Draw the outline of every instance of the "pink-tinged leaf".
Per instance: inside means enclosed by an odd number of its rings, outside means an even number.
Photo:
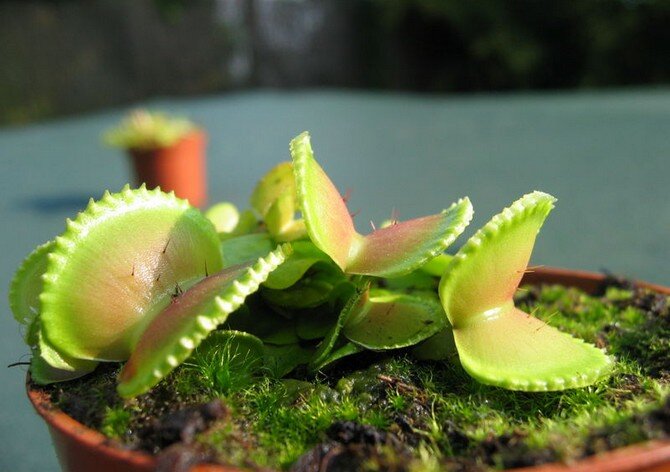
[[[344,270],[347,265],[350,249],[356,235],[352,219],[341,195],[332,182],[314,158],[310,142],[309,134],[305,132],[292,140],[290,145],[299,203],[310,238],[317,247],[326,253]]]
[[[118,391],[124,397],[136,396],[146,391],[157,383],[176,367],[183,362],[208,334],[227,319],[229,314],[239,308],[247,296],[256,291],[261,283],[266,279],[269,273],[285,260],[289,247],[279,247],[265,258],[261,258],[257,262],[229,268],[206,278],[173,300],[165,310],[153,319],[137,343],[130,358],[120,373]]]
[[[592,384],[611,369],[612,361],[594,346],[551,327],[544,322],[516,308],[511,303],[482,315],[480,319],[472,320],[454,331],[454,338],[458,349],[461,365],[474,378],[483,383],[513,390],[534,391],[549,391],[580,387]]]
[[[369,235],[358,239],[351,253],[346,269],[347,273],[392,277],[408,274],[440,254],[461,234],[472,218],[473,210],[468,198],[460,200],[442,213],[406,221],[375,231]]]
[[[511,300],[527,267],[537,234],[555,202],[555,197],[539,192],[534,192],[523,197],[496,216],[467,241],[452,260],[440,283],[440,295],[451,323],[456,329],[467,318],[501,305]]]
[[[461,200],[442,213],[399,223],[364,236],[356,232],[350,214],[339,192],[314,158],[309,136],[306,132],[293,139],[290,146],[299,202],[309,237],[316,246],[331,257],[344,272],[358,274],[391,277],[407,274],[441,253],[458,237],[472,218],[472,206],[467,198]]]
[[[466,371],[476,379],[484,383],[515,390],[537,391],[558,390],[588,385],[594,382],[610,369],[612,362],[601,350],[557,330],[514,307],[513,296],[527,266],[536,236],[556,200],[551,196],[538,191],[523,197],[497,215],[471,238],[452,259],[440,283],[439,293],[443,306],[452,325],[454,338],[460,361]]]
[[[176,290],[188,288],[206,275],[223,268],[219,238],[211,222],[185,201],[157,190],[149,191],[143,187],[134,191],[126,187],[121,193],[107,194],[99,201],[93,202],[73,221],[69,221],[65,233],[57,238],[54,249],[48,255],[49,262],[44,277],[44,288],[40,296],[42,333],[50,345],[62,355],[78,359],[118,361],[127,359],[135,342],[153,317],[167,306]]]
[[[244,272],[247,266],[234,266],[214,275],[208,277],[174,299],[172,303],[149,324],[133,351],[132,355],[122,370],[119,380],[123,385],[136,378],[143,364],[160,362],[171,354],[175,344],[179,344],[181,337],[185,339],[186,348],[197,344],[212,330],[218,325],[217,318],[219,314],[215,299],[229,284]],[[204,317],[198,321],[198,316]],[[186,332],[190,334],[187,338]]]

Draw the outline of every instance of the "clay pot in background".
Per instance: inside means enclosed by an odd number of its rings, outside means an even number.
[[[192,206],[203,207],[207,202],[206,159],[206,145],[207,137],[205,132],[201,130],[194,130],[182,138],[172,146],[153,149],[129,149],[128,151],[133,167],[137,186],[145,183],[150,190],[159,185],[162,190],[167,192],[174,191],[177,197],[189,200]]]

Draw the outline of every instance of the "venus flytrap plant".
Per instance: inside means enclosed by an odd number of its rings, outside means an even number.
[[[74,221],[68,220],[66,232],[29,256],[15,276],[10,293],[10,303],[16,318],[30,327],[26,341],[33,347],[32,376],[37,383],[49,383],[78,377],[93,370],[98,361],[122,361],[132,357],[121,377],[120,391],[137,393],[154,384],[175,366],[175,357],[182,361],[208,332],[224,321],[285,257],[290,248],[279,248],[258,261],[220,271],[224,264],[219,239],[211,223],[198,211],[173,195],[145,189],[130,190],[127,186],[120,194],[106,194],[99,202],[92,202]],[[148,344],[152,352],[150,357],[140,348]],[[182,343],[178,347],[173,343],[175,337]]]
[[[310,239],[346,273],[390,277],[408,274],[442,253],[466,227],[472,216],[472,208],[468,199],[461,200],[442,213],[401,223],[394,223],[367,236],[357,234],[343,198],[314,158],[308,133],[303,133],[292,141],[290,146],[299,204]],[[388,293],[386,297],[366,297],[366,303],[356,309],[352,306],[342,312],[336,324],[311,363],[315,370],[334,360],[329,357],[336,347],[336,339],[343,324],[348,323],[344,335],[354,344],[344,345],[344,350],[338,352],[337,358],[364,349],[389,349],[410,346],[431,336],[444,327],[444,317],[438,304],[429,309],[431,301]]]
[[[541,192],[533,192],[516,201],[479,230],[459,251],[447,267],[440,283],[439,294],[453,330],[453,334],[461,365],[472,376],[480,382],[515,390],[538,391],[559,390],[592,384],[610,370],[613,361],[599,349],[567,334],[563,333],[514,306],[513,296],[527,267],[536,236],[555,201],[554,197]]]
[[[219,242],[211,223],[184,201],[156,190],[150,192],[143,187],[134,192],[127,187],[118,194],[106,193],[102,199],[92,203],[74,220],[68,220],[66,232],[56,238],[55,246],[48,256],[49,261],[40,298],[41,308],[40,318],[44,339],[58,351],[75,358],[105,361],[127,360],[139,336],[153,317],[171,303],[175,291],[186,289],[202,278],[223,268]]]
[[[34,349],[32,375],[37,382],[46,383],[79,376],[91,371],[100,360],[124,360],[149,318],[170,301],[172,291],[179,286],[186,287],[203,274],[206,266],[216,271],[222,265],[218,239],[209,222],[182,201],[159,191],[150,192],[143,188],[132,192],[127,186],[120,194],[107,194],[98,202],[91,201],[86,209],[74,220],[68,220],[66,231],[53,242],[37,250],[24,264],[31,270],[18,270],[10,292],[10,304],[16,316],[25,318],[25,306],[29,307],[33,318],[31,325],[39,327],[37,336],[32,335],[28,342]],[[183,261],[178,258],[179,252],[187,252],[195,257]]]
[[[341,195],[315,159],[307,132],[290,142],[292,161],[281,163],[262,178],[249,199],[252,209],[240,212],[229,203],[217,205],[204,215],[173,195],[143,188],[106,195],[68,223],[65,234],[33,251],[17,272],[10,290],[10,304],[17,320],[26,326],[26,341],[33,351],[31,374],[38,384],[77,378],[93,370],[99,361],[127,361],[120,374],[118,392],[126,398],[145,393],[185,361],[187,370],[220,377],[219,388],[209,380],[208,389],[224,391],[238,372],[283,377],[300,366],[313,373],[325,369],[340,359],[366,350],[381,351],[412,347],[410,352],[419,359],[449,359],[460,363],[470,375],[481,382],[515,390],[554,390],[590,385],[607,372],[612,361],[598,349],[573,338],[514,308],[512,297],[527,265],[536,235],[555,199],[538,191],[523,197],[477,232],[454,257],[443,252],[462,233],[472,218],[472,206],[466,197],[440,213],[403,222],[394,221],[368,235],[358,234]],[[245,355],[231,356],[232,345]]]

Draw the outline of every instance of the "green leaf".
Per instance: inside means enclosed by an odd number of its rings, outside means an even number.
[[[41,309],[39,297],[43,288],[43,282],[42,277],[46,270],[48,261],[47,255],[52,251],[55,245],[52,240],[39,246],[26,257],[14,275],[9,290],[9,298],[10,308],[16,320],[27,327],[24,337],[26,343],[30,346],[36,346],[38,342],[38,333],[37,322]]]
[[[311,267],[320,262],[332,263],[329,257],[312,243],[308,241],[296,241],[292,243],[293,252],[286,262],[279,267],[269,276],[264,286],[271,289],[282,290],[287,288],[297,283]]]
[[[301,314],[297,319],[296,328],[296,333],[299,338],[309,341],[324,338],[337,320],[338,314],[331,311],[326,306],[322,306],[313,309]]]
[[[258,221],[251,210],[246,210],[240,213],[240,217],[237,225],[231,234],[233,236],[239,236],[249,234],[254,232],[258,229],[259,225]]]
[[[230,233],[235,229],[238,224],[240,217],[237,207],[233,204],[228,202],[222,202],[212,206],[205,212],[205,216],[213,223],[217,232],[222,233]]]
[[[442,213],[398,223],[378,230],[366,236],[356,233],[351,217],[340,193],[314,158],[308,133],[303,133],[292,140],[290,147],[299,203],[310,238],[315,245],[331,257],[344,272],[357,274],[393,277],[410,273],[441,253],[461,234],[472,218],[472,206],[467,198],[460,200]]]
[[[442,277],[446,271],[450,262],[453,258],[453,256],[443,253],[431,259],[422,266],[420,268],[421,271],[432,276],[437,277]]]
[[[395,349],[410,346],[428,338],[445,328],[445,316],[439,302],[422,297],[400,294],[379,293],[371,291],[369,299],[350,314],[343,329],[344,335],[351,341],[362,347],[373,350]]]
[[[437,299],[437,293],[438,279],[421,270],[415,270],[415,271],[403,276],[396,277],[385,280],[385,287],[393,291],[414,291],[418,290],[425,291],[429,291],[435,294],[435,298]]]
[[[514,390],[537,391],[548,391],[587,386],[595,382],[610,370],[613,362],[602,351],[594,346],[560,331],[509,304],[489,312],[479,319],[453,330],[461,364],[469,374],[480,382]]]
[[[223,255],[224,267],[230,267],[236,265],[245,263],[263,257],[273,249],[274,244],[267,233],[256,233],[240,236],[232,237],[221,242],[221,251]]]
[[[265,218],[272,205],[281,197],[285,195],[293,199],[293,206],[295,209],[295,184],[291,162],[282,162],[273,168],[259,181],[252,194],[250,201],[252,208],[257,211],[262,218]]]
[[[270,207],[265,216],[265,221],[268,232],[272,235],[275,240],[282,242],[292,241],[306,236],[306,229],[303,220],[295,220],[294,218],[296,211],[296,200],[294,194],[285,193],[278,198]]]
[[[350,315],[366,304],[369,296],[369,282],[365,281],[359,285],[352,287],[352,290],[344,306],[341,310],[336,323],[331,328],[326,336],[319,345],[310,363],[310,369],[316,371],[329,357],[335,347],[340,335],[341,330],[347,322]]]
[[[282,308],[295,309],[312,308],[327,302],[330,299],[332,291],[341,283],[345,280],[343,276],[339,270],[335,271],[331,270],[330,265],[325,265],[319,270],[309,274],[288,288],[281,290],[275,290],[264,287],[261,292],[262,296],[271,304]]]
[[[291,344],[278,346],[265,344],[264,348],[265,352],[265,364],[271,373],[276,378],[281,378],[288,374],[297,367],[308,363],[315,352],[311,349],[302,347],[298,344]]]
[[[258,232],[260,224],[252,210],[245,210],[240,213],[238,222],[234,229],[229,233],[221,232],[219,234],[219,238],[222,242],[228,239],[251,234]]]
[[[452,328],[449,326],[422,342],[416,345],[411,352],[414,357],[421,360],[456,360],[457,363],[458,356],[453,333]]]
[[[281,345],[295,343],[298,339],[295,328],[295,322],[277,313],[271,308],[256,296],[254,297],[248,297],[244,304],[237,310],[231,314],[224,325],[225,329],[230,329],[247,332],[256,336],[267,343],[277,344]]]
[[[206,278],[173,300],[164,312],[155,317],[142,335],[130,358],[120,373],[118,391],[124,397],[136,396],[148,390],[188,357],[191,353],[210,332],[227,320],[229,314],[239,308],[249,294],[255,292],[270,272],[283,262],[290,247],[280,247],[255,263],[229,268]]]
[[[36,348],[33,351],[30,368],[31,379],[36,383],[42,385],[71,380],[81,377],[93,371],[99,363],[92,361],[86,361],[70,359],[66,362],[65,359],[61,358],[61,365],[68,365],[68,369],[61,369],[51,366],[40,354],[40,350]]]
[[[440,299],[453,327],[454,339],[462,366],[471,376],[483,383],[515,390],[537,391],[558,390],[588,385],[596,381],[611,368],[612,362],[602,351],[591,345],[563,333],[514,307],[513,296],[528,264],[536,236],[556,200],[551,196],[538,191],[523,197],[495,217],[474,235],[454,257],[440,283]]]
[[[76,359],[60,353],[51,346],[48,343],[43,337],[39,328],[39,320],[36,320],[38,345],[32,349],[32,355],[30,371],[32,379],[39,384],[47,384],[62,381],[71,380],[82,376],[94,370],[99,363],[95,361]]]
[[[335,362],[345,357],[356,354],[363,351],[364,348],[355,344],[351,342],[346,342],[346,343],[329,353],[319,364],[314,366],[313,369],[315,371],[320,371],[324,369]]]
[[[297,335],[295,321],[293,320],[288,320],[283,322],[280,328],[276,331],[268,334],[262,337],[263,342],[267,344],[278,345],[287,345],[296,343],[300,340]]]
[[[149,191],[144,187],[132,191],[126,186],[122,192],[115,194],[106,193],[100,201],[91,201],[86,209],[74,221],[68,220],[66,232],[56,238],[54,249],[49,253],[43,291],[40,297],[42,332],[48,343],[62,355],[79,359],[118,361],[127,359],[139,336],[155,315],[169,305],[175,291],[188,288],[207,274],[222,269],[219,238],[211,222],[185,201],[157,190]]]

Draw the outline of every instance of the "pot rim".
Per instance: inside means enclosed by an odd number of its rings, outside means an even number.
[[[670,469],[670,439],[648,441],[608,451],[583,458],[572,463],[550,463],[510,470],[518,472],[559,472],[563,471],[584,472],[661,471]],[[100,453],[120,461],[127,461],[135,466],[152,470],[156,464],[155,457],[143,451],[123,449],[119,443],[80,423],[52,405],[48,393],[31,388],[29,373],[26,378],[26,389],[29,400],[39,415],[43,418],[50,428],[71,439],[76,440],[91,448],[99,449]],[[590,293],[597,292],[603,285],[608,276],[599,273],[550,267],[539,267],[525,274],[522,283],[534,284],[547,283],[578,287]],[[195,472],[232,472],[238,469],[223,465],[201,464],[190,469]],[[670,287],[663,286],[642,281],[634,281],[636,286],[653,290],[670,296]]]

